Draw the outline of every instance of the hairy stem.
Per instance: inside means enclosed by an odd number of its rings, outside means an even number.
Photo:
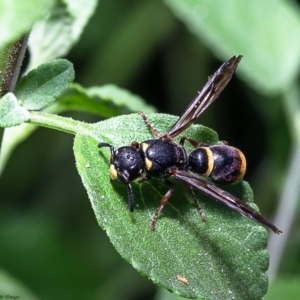
[[[91,135],[91,129],[92,125],[78,121],[75,120],[71,118],[64,117],[57,115],[47,113],[31,111],[30,114],[30,118],[27,123],[29,123],[49,128],[65,132],[70,134],[74,134],[74,135],[78,133],[89,135]]]

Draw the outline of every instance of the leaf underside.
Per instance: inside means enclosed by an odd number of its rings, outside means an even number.
[[[18,100],[17,99],[13,93],[7,93],[7,94],[3,96],[0,100],[0,127],[10,127],[19,125],[23,123],[29,119],[29,114],[27,110],[18,104]]]
[[[151,218],[168,188],[156,179],[141,184],[133,183],[135,202],[135,213],[129,213],[126,186],[120,183],[110,183],[108,171],[110,154],[107,148],[97,148],[97,144],[101,141],[110,143],[117,147],[129,145],[134,141],[140,142],[153,137],[144,124],[139,115],[135,114],[110,119],[106,121],[94,124],[94,134],[98,140],[82,135],[76,135],[74,147],[77,167],[92,204],[98,223],[105,231],[120,255],[142,274],[159,285],[186,298],[225,299],[262,299],[267,289],[267,277],[265,273],[268,267],[268,253],[265,249],[267,233],[263,227],[197,192],[197,197],[207,217],[207,222],[202,222],[189,194],[178,181],[174,181],[175,192],[159,217],[155,231],[150,231],[149,226]],[[219,141],[215,132],[202,126],[195,125],[185,131],[185,135],[212,145]],[[163,133],[176,121],[176,117],[159,114],[149,114],[149,121]],[[243,182],[234,186],[226,187],[227,190],[247,202],[252,202],[252,192],[247,183]],[[187,285],[177,279],[178,274],[188,280]]]

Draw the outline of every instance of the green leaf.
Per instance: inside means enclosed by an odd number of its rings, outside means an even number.
[[[151,106],[146,104],[142,98],[133,94],[127,90],[123,89],[111,84],[98,87],[85,88],[78,84],[73,83],[70,87],[59,99],[60,112],[71,109],[75,109],[97,114],[103,117],[110,117],[131,112],[138,112],[142,111],[147,112],[153,112],[156,110]]]
[[[17,86],[15,93],[19,100],[22,101],[22,105],[26,108],[30,110],[39,110],[47,106],[56,100],[68,87],[69,83],[73,81],[75,76],[73,66],[69,61],[62,59],[58,59],[52,62],[44,64],[28,73],[28,75],[24,76]]]
[[[97,0],[75,0],[77,1],[71,0],[64,0],[67,6],[67,9],[72,17],[72,19],[73,17],[71,30],[72,44],[78,40],[83,30],[89,19],[94,12],[96,8],[96,6],[98,2]]]
[[[45,15],[57,0],[39,0],[31,1],[15,0],[13,1],[0,1],[0,26],[1,30],[0,41],[0,48],[6,44],[13,41],[17,40],[20,36],[29,32],[34,22],[39,19],[43,17],[44,13]]]
[[[37,127],[31,124],[25,123],[23,123],[23,124],[9,128],[5,128],[3,136],[1,142],[0,168],[0,175],[1,175],[10,157],[13,153],[14,149],[22,142],[28,138],[36,129]]]
[[[119,183],[110,184],[108,172],[110,155],[108,149],[98,149],[97,144],[101,141],[111,143],[116,147],[129,145],[135,140],[139,142],[153,137],[139,115],[128,115],[107,120],[94,125],[94,138],[83,135],[76,135],[74,149],[77,167],[92,204],[99,225],[104,229],[120,255],[142,274],[161,286],[184,297],[190,298],[203,297],[207,299],[261,299],[267,290],[267,277],[265,273],[268,267],[268,254],[265,249],[267,233],[263,227],[199,193],[197,195],[208,221],[202,222],[189,194],[178,181],[174,181],[175,192],[159,217],[155,231],[150,231],[149,227],[151,218],[168,188],[156,179],[141,184],[133,183],[135,199],[135,213],[129,213],[126,185]],[[217,134],[210,129],[200,126],[194,126],[185,131],[185,135],[209,144],[218,142]],[[161,114],[148,114],[149,120],[163,134],[178,118]],[[247,183],[243,182],[225,189],[247,202],[252,202],[252,192]],[[177,279],[178,275],[185,277],[190,284],[186,285]]]
[[[29,114],[27,110],[19,105],[17,101],[17,99],[14,94],[10,93],[8,93],[0,99],[0,127],[9,127],[19,125],[23,123],[29,119]]]
[[[251,84],[257,89],[267,92],[279,92],[288,88],[298,75],[298,71],[300,66],[300,42],[299,38],[300,24],[300,16],[299,7],[290,1],[274,0],[270,3],[269,1],[248,1],[245,7],[245,1],[235,0],[227,0],[226,3],[215,0],[164,0],[167,4],[174,12],[187,26],[194,33],[222,60],[227,59],[234,54],[240,54],[244,56],[243,63],[238,69]]]
[[[299,298],[300,290],[299,283],[300,277],[295,274],[294,276],[288,275],[290,276],[281,277],[283,278],[277,277],[270,285],[270,287],[266,296],[266,300],[279,300],[283,299],[296,300]]]
[[[146,104],[144,100],[138,96],[133,94],[126,90],[113,85],[107,85],[100,87],[84,88],[78,84],[71,84],[65,93],[59,97],[58,101],[53,105],[47,108],[46,111],[52,113],[59,113],[73,109],[97,114],[102,117],[110,117],[134,111],[154,112],[154,108],[151,106]],[[22,126],[6,129],[3,137],[0,161],[0,175],[15,147],[31,135],[35,131],[36,126],[29,124],[22,124]]]
[[[31,291],[20,282],[5,271],[0,269],[0,297],[3,299],[18,299],[20,298],[26,300],[31,300],[38,299]]]
[[[92,20],[94,27],[92,35],[97,37],[97,43],[93,40],[89,40],[89,46],[91,52],[96,54],[92,60],[87,59],[84,66],[83,72],[86,72],[85,76],[88,81],[98,85],[110,82],[120,85],[124,85],[138,74],[140,74],[141,68],[148,64],[149,59],[157,49],[158,45],[163,45],[172,35],[176,26],[176,20],[165,5],[160,1],[136,1],[134,6],[129,6],[127,2],[117,1],[119,2],[99,2],[102,8],[102,13],[97,16],[103,19],[100,23]],[[128,53],[134,59],[129,59]],[[152,21],[155,15],[155,22]]]
[[[84,27],[95,9],[97,2],[96,0],[64,0],[63,2],[59,2],[48,14],[44,19],[36,23],[31,33],[29,43],[31,57],[30,64],[28,68],[30,70],[44,63],[59,57],[65,56],[71,48],[78,40],[82,32]]]

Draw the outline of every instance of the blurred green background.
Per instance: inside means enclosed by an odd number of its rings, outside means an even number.
[[[208,77],[226,60],[235,55],[244,55],[236,75],[218,100],[201,117],[199,122],[218,131],[221,140],[225,140],[242,150],[247,157],[248,169],[245,180],[249,181],[255,194],[255,200],[264,216],[273,219],[279,207],[279,217],[275,223],[284,232],[283,236],[271,236],[270,244],[271,258],[274,263],[270,273],[273,280],[266,299],[298,299],[300,288],[296,283],[300,278],[300,242],[299,219],[299,169],[300,121],[299,78],[300,52],[300,16],[299,3],[292,1],[258,1],[251,3],[240,1],[174,1],[102,0],[84,31],[80,40],[66,58],[75,64],[76,81],[86,87],[112,83],[139,95],[162,112],[179,115],[205,83]],[[167,293],[157,293],[157,288],[151,281],[144,278],[119,257],[105,234],[98,226],[85,191],[76,170],[72,148],[73,136],[40,128],[14,151],[2,175],[0,183],[1,206],[0,213],[0,266],[27,287],[39,299],[166,299]],[[68,116],[89,122],[99,122],[98,116],[76,112],[67,112]]]

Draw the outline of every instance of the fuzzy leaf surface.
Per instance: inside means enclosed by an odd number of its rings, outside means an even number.
[[[34,25],[29,42],[31,57],[30,64],[28,68],[30,70],[46,62],[48,62],[56,58],[65,56],[71,48],[78,40],[85,26],[95,9],[97,2],[96,0],[66,0],[57,2],[55,6],[51,9],[45,17]]]
[[[25,76],[21,80],[17,86],[15,93],[19,100],[22,101],[22,106],[30,110],[39,110],[47,106],[53,102],[67,89],[69,85],[74,79],[75,75],[72,63],[66,60],[62,59],[58,59],[48,63],[46,63],[31,71]]]
[[[200,297],[206,299],[262,299],[267,290],[267,277],[265,273],[268,267],[268,253],[265,249],[267,233],[263,227],[197,192],[198,199],[207,217],[207,222],[202,222],[189,194],[178,181],[171,180],[175,185],[175,191],[159,217],[155,231],[150,231],[149,226],[151,218],[168,188],[156,179],[141,184],[133,183],[135,202],[135,213],[129,213],[126,185],[119,183],[110,183],[108,171],[110,155],[108,148],[97,149],[98,142],[108,142],[117,147],[129,145],[134,141],[140,142],[153,138],[139,115],[134,114],[114,118],[94,124],[93,138],[83,135],[76,135],[74,147],[77,168],[87,191],[99,224],[106,233],[120,255],[143,275],[159,285],[183,297],[192,298]],[[185,135],[206,143],[213,144],[219,142],[216,133],[210,129],[195,125],[185,131]],[[176,117],[160,114],[148,114],[149,121],[163,134],[176,121]],[[224,188],[250,204],[253,200],[252,192],[246,181],[237,185]],[[184,284],[177,279],[178,274],[187,279],[189,284]]]
[[[0,41],[0,48],[7,43],[12,42],[16,40],[22,35],[29,32],[33,24],[36,20],[41,19],[54,4],[56,0],[39,0],[31,1],[16,0],[12,1],[0,1],[0,26],[1,30]]]
[[[29,114],[27,110],[19,105],[17,99],[13,93],[7,93],[7,94],[3,96],[0,100],[0,127],[10,127],[22,124],[23,123],[29,119]]]

